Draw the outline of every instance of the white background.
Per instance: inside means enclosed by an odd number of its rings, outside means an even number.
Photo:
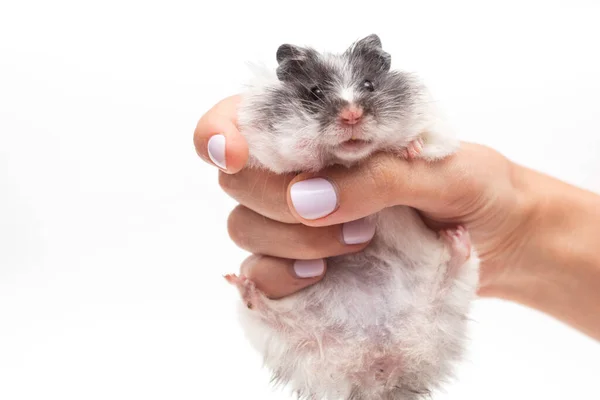
[[[589,189],[600,191],[600,58],[600,7],[597,2],[500,2],[493,8],[490,2],[390,2],[313,1],[279,2],[250,1],[124,2],[10,1],[0,4],[0,399],[288,399],[284,392],[271,390],[260,360],[245,341],[234,316],[237,293],[221,279],[223,273],[235,271],[245,255],[228,240],[225,221],[234,203],[219,190],[216,170],[200,161],[192,147],[192,132],[200,115],[218,100],[237,91],[244,82],[247,61],[273,61],[276,47],[283,42],[313,45],[320,49],[342,50],[354,40],[370,33],[379,34],[396,67],[420,73],[446,110],[463,139],[491,145],[514,160]],[[550,318],[522,307],[493,300],[481,300],[475,305],[471,349],[456,382],[436,399],[599,399],[600,345]]]

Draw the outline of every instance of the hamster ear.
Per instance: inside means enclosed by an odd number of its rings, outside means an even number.
[[[377,69],[384,72],[390,71],[391,65],[391,55],[383,50],[381,41],[378,35],[374,34],[371,34],[353,44],[346,52],[347,56],[354,59],[359,59],[364,62],[371,64]]]
[[[307,55],[307,49],[301,48],[301,47],[289,44],[282,44],[278,49],[276,55],[277,62],[280,64],[287,60],[297,59],[295,60],[305,59]]]
[[[358,47],[362,47],[376,49],[382,49],[382,44],[380,39],[378,35],[374,34],[371,34],[360,40],[356,43],[357,48]]]
[[[303,65],[309,56],[309,50],[301,47],[288,44],[283,44],[277,49],[276,58],[279,65],[276,72],[279,80],[284,81],[289,80],[298,75],[303,73],[304,71]]]

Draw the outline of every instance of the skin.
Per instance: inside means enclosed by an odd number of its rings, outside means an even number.
[[[333,167],[315,174],[279,175],[243,168],[248,159],[248,147],[236,124],[236,109],[240,97],[232,96],[218,103],[201,118],[194,133],[194,143],[198,155],[208,163],[207,142],[214,133],[226,136],[227,169],[219,171],[219,183],[223,190],[240,204],[231,213],[228,222],[230,236],[234,243],[253,254],[242,263],[240,272],[255,282],[258,288],[274,299],[289,295],[319,281],[323,277],[303,278],[295,276],[293,260],[323,258],[362,250],[369,243],[347,246],[342,241],[342,224],[367,216],[394,205],[405,205],[418,209],[429,227],[435,230],[461,224],[468,229],[481,260],[480,296],[500,298],[520,303],[551,315],[600,341],[600,253],[596,250],[600,242],[600,196],[515,164],[491,148],[464,142],[456,154],[440,162],[428,163],[421,160],[407,161],[388,154],[376,154],[356,168]],[[339,207],[329,215],[316,220],[304,220],[294,210],[289,195],[291,184],[317,176],[332,180],[337,190]]]

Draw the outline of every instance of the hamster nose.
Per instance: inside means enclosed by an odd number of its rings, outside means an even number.
[[[362,108],[358,107],[352,105],[344,108],[340,111],[340,116],[342,123],[346,124],[351,125],[357,124],[362,118],[363,112]]]

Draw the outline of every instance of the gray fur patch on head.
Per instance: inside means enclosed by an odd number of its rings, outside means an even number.
[[[276,53],[276,58],[279,65],[277,69],[277,77],[282,81],[290,81],[296,79],[300,76],[306,74],[306,64],[310,62],[314,62],[318,59],[318,54],[314,49],[306,48],[289,44],[283,44],[278,49]]]
[[[378,36],[373,34],[355,42],[343,54],[322,54],[313,49],[284,43],[277,50],[276,56],[278,63],[277,78],[284,83],[280,90],[273,93],[274,104],[281,104],[291,97],[297,99],[301,107],[314,116],[323,128],[335,122],[340,111],[349,101],[341,93],[353,93],[353,98],[366,112],[374,117],[394,118],[405,113],[409,103],[410,88],[407,75],[397,72],[390,72],[391,64],[391,56],[382,49],[381,41]],[[397,116],[390,113],[390,106],[395,107]],[[367,81],[372,89],[371,91],[364,89]]]
[[[386,72],[390,70],[391,66],[391,55],[383,50],[380,38],[376,34],[372,34],[356,42],[345,52],[345,56],[349,58],[351,62],[362,62],[370,64],[374,67],[376,71],[381,71]]]
[[[278,49],[276,55],[276,61],[280,64],[284,61],[292,59],[303,59],[307,52],[309,50],[295,45],[287,44],[282,44]]]

